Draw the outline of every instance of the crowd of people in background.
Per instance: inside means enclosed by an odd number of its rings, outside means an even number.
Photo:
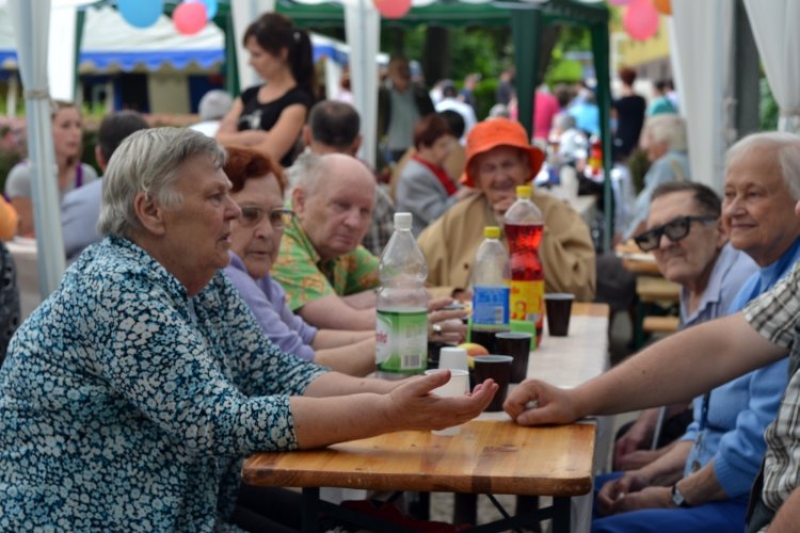
[[[492,101],[485,101],[481,72],[425,85],[414,62],[401,55],[391,57],[376,94],[377,145],[363,146],[360,114],[353,106],[350,73],[345,69],[337,95],[319,95],[309,34],[283,15],[267,12],[249,25],[241,42],[262,82],[234,97],[221,90],[210,90],[199,103],[199,121],[188,128],[151,128],[147,118],[132,110],[108,114],[99,125],[95,157],[102,177],[82,159],[83,124],[80,107],[70,102],[53,102],[51,117],[67,269],[60,287],[20,326],[13,259],[0,248],[0,362],[14,330],[0,378],[0,530],[54,526],[65,529],[220,529],[235,524],[248,530],[290,531],[297,528],[296,503],[288,493],[255,494],[238,479],[242,459],[252,451],[303,449],[403,429],[439,428],[464,422],[482,411],[498,387],[489,379],[462,398],[432,400],[428,393],[442,383],[443,375],[393,382],[366,377],[374,370],[377,269],[397,211],[413,213],[413,231],[429,267],[428,340],[447,344],[464,341],[466,311],[449,304],[470,298],[472,266],[485,226],[500,226],[520,184],[536,183],[531,199],[542,212],[546,228],[541,246],[547,292],[570,292],[579,301],[608,302],[613,312],[632,308],[635,282],[612,252],[599,253],[592,226],[565,200],[609,178],[617,210],[611,243],[631,241],[654,256],[665,277],[681,285],[680,314],[685,331],[590,384],[566,392],[529,380],[513,390],[505,409],[520,424],[563,423],[588,414],[663,404],[675,407],[671,445],[654,451],[643,450],[654,431],[654,411],[647,411],[618,438],[614,473],[598,479],[592,531],[734,531],[744,524],[748,490],[762,467],[765,492],[755,491],[755,532],[798,495],[797,381],[797,354],[793,334],[799,240],[800,141],[780,134],[756,134],[742,140],[727,152],[724,196],[692,181],[684,122],[672,82],[658,79],[649,99],[637,93],[637,71],[623,66],[611,111],[612,154],[598,153],[602,114],[592,84],[541,83],[534,92],[531,134],[520,125],[514,68],[498,72]],[[23,160],[8,173],[0,206],[0,240],[35,236],[30,164]],[[619,184],[631,180],[629,160],[648,161],[636,197]],[[699,361],[710,351],[736,353],[733,364],[716,358],[719,370]],[[714,318],[727,316],[739,342],[733,346]],[[675,368],[694,376],[686,381],[669,365],[670,350],[688,353]],[[603,156],[615,163],[611,176],[602,175]],[[683,393],[664,392],[658,380],[674,383]],[[688,409],[685,398],[711,388]],[[264,500],[292,503],[263,507]]]

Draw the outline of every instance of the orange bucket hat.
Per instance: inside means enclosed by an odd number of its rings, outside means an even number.
[[[528,180],[532,179],[539,171],[545,157],[544,153],[538,148],[530,145],[527,133],[520,123],[504,118],[491,118],[483,121],[474,126],[467,135],[465,152],[466,156],[465,170],[460,179],[461,183],[470,187],[475,187],[475,177],[471,172],[471,164],[474,158],[479,155],[500,146],[508,146],[521,149],[529,155],[530,161],[531,174]]]

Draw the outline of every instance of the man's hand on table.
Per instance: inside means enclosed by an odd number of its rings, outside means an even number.
[[[471,393],[458,397],[441,397],[431,394],[432,390],[444,385],[450,378],[449,372],[436,372],[429,375],[415,377],[404,380],[388,394],[381,397],[383,403],[382,408],[386,414],[387,420],[395,430],[417,430],[442,429],[465,423],[479,416],[489,404],[498,389],[498,385],[491,378],[476,386]]]
[[[558,388],[538,380],[526,380],[509,392],[508,396],[502,408],[520,425],[564,424],[573,422],[582,416],[575,401],[573,390],[566,390]]]

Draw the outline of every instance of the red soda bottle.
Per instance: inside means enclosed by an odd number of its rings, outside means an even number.
[[[538,250],[543,236],[544,222],[543,215],[536,205],[530,200],[531,186],[517,186],[517,199],[505,214],[504,232],[509,246],[511,278],[510,303],[511,319],[528,321],[536,325],[536,345],[540,345],[544,315],[544,270]]]

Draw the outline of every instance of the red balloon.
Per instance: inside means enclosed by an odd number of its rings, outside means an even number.
[[[644,41],[654,36],[658,30],[659,26],[659,18],[658,13],[650,0],[631,0],[623,17],[623,25],[628,34],[634,39]]]
[[[172,16],[173,22],[178,32],[185,35],[192,35],[201,31],[206,25],[208,20],[207,13],[207,9],[204,3],[194,1],[192,2],[184,2],[178,5],[174,11]]]
[[[671,0],[653,0],[654,5],[657,11],[663,14],[668,15],[672,15]]]
[[[411,9],[411,0],[373,0],[374,5],[381,15],[386,18],[401,18]]]

